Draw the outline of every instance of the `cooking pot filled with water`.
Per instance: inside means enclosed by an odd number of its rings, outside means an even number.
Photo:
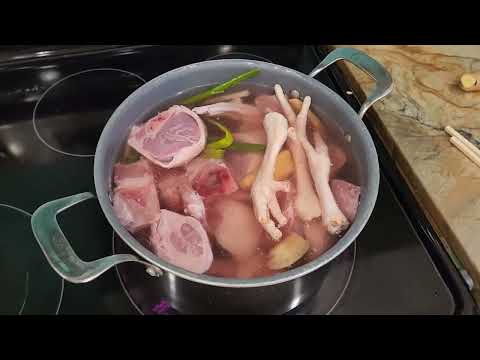
[[[32,217],[32,228],[39,244],[53,269],[66,280],[76,284],[91,281],[113,266],[125,262],[138,262],[144,264],[149,275],[156,276],[171,305],[181,313],[245,313],[282,314],[294,308],[316,293],[324,276],[323,268],[352,244],[367,222],[375,205],[379,183],[379,168],[376,150],[368,131],[361,119],[368,108],[392,90],[392,79],[382,66],[362,52],[347,47],[332,51],[309,75],[271,63],[241,59],[212,60],[188,65],[158,76],[135,91],[113,113],[103,131],[95,152],[94,177],[97,197],[104,214],[116,233],[137,254],[119,254],[85,263],[74,252],[58,225],[55,214],[93,196],[88,192],[52,201],[38,208]],[[313,77],[334,62],[342,59],[352,62],[376,79],[376,87],[357,115],[342,98]]]

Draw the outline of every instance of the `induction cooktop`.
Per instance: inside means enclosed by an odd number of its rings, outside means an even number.
[[[307,73],[326,55],[325,48],[321,46],[253,46],[213,45],[209,46],[114,46],[79,48],[67,51],[55,48],[40,57],[23,55],[10,61],[0,61],[0,166],[2,170],[0,205],[1,242],[3,250],[0,254],[0,280],[8,288],[0,300],[0,314],[125,314],[172,315],[179,314],[168,303],[162,290],[141,264],[130,263],[119,265],[92,282],[84,284],[70,284],[59,277],[50,267],[37,244],[30,227],[31,213],[44,202],[86,191],[95,192],[93,180],[93,157],[99,136],[110,115],[127,96],[147,81],[165,72],[184,65],[209,59],[224,58],[244,58],[272,62]],[[371,218],[362,233],[350,247],[324,269],[326,276],[316,296],[287,314],[473,314],[479,311],[469,292],[469,284],[449,256],[426,220],[371,125],[368,113],[365,120],[377,147],[381,168],[381,179],[378,199]],[[102,213],[97,200],[89,200],[62,212],[58,218],[63,231],[79,256],[86,261],[130,250],[114,233]],[[360,104],[336,67],[332,67],[317,76],[318,80],[338,93],[358,111]]]

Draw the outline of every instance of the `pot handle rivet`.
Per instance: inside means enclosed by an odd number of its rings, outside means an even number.
[[[150,266],[147,266],[146,269],[147,274],[148,274],[153,277],[159,277],[164,274],[162,272],[160,269],[156,269]]]

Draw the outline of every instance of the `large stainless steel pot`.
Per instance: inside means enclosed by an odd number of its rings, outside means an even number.
[[[116,109],[103,130],[95,153],[94,176],[97,197],[103,211],[112,227],[121,238],[139,257],[128,254],[111,256],[90,262],[83,262],[70,246],[56,220],[56,214],[71,206],[95,196],[87,192],[52,201],[38,208],[32,217],[32,229],[41,248],[53,269],[66,280],[73,283],[81,283],[91,281],[113,266],[125,262],[139,262],[145,265],[149,274],[158,277],[159,286],[165,293],[174,308],[184,313],[252,313],[279,314],[287,312],[314,294],[320,286],[323,274],[321,268],[344,251],[354,241],[369,219],[376,201],[379,183],[379,168],[377,154],[370,135],[361,119],[371,105],[388,94],[393,88],[391,77],[380,64],[360,51],[349,48],[341,48],[331,52],[309,75],[281,66],[265,62],[237,59],[206,61],[182,67],[158,76],[135,91]],[[260,68],[261,74],[248,82],[272,87],[277,82],[287,90],[297,89],[302,94],[311,96],[313,109],[327,122],[335,122],[347,133],[351,135],[351,144],[362,190],[361,199],[356,218],[350,228],[334,246],[314,261],[286,272],[271,277],[252,279],[227,279],[195,274],[165,262],[138,242],[120,223],[115,216],[110,199],[112,168],[133,124],[144,121],[160,107],[169,105],[186,90],[220,82],[252,68]],[[342,59],[347,60],[364,70],[376,80],[376,87],[361,108],[358,114],[339,96],[327,87],[315,80],[314,76],[331,64]]]

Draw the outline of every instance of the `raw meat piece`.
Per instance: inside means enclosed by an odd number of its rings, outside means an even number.
[[[153,222],[158,218],[160,210],[160,206],[157,193],[154,182],[153,174],[149,165],[144,159],[131,164],[116,164],[114,168],[114,182],[116,186],[113,192],[113,209],[121,224],[125,226],[128,230],[133,232]]]
[[[330,183],[331,188],[338,205],[347,218],[352,222],[355,218],[359,202],[359,199],[361,190],[359,186],[355,185],[343,180],[334,179]]]
[[[200,157],[190,163],[186,168],[186,175],[193,189],[199,193],[204,198],[215,195],[224,195],[232,193],[238,190],[238,186],[233,177],[229,169],[222,160],[214,159],[208,159]]]
[[[178,212],[183,212],[184,206],[180,188],[182,186],[187,186],[189,183],[185,170],[180,168],[170,169],[165,169],[153,166],[155,182],[161,204],[166,209]]]
[[[202,199],[198,193],[193,189],[186,175],[186,171],[183,169],[165,169],[158,167],[153,167],[154,169],[155,181],[160,200],[164,208],[178,212],[182,212],[195,218],[200,221],[205,228],[207,227],[204,204]]]
[[[255,98],[255,104],[259,110],[265,113],[263,114],[266,114],[270,112],[276,112],[284,114],[282,108],[275,95],[261,95]]]
[[[141,159],[133,163],[127,164],[119,163],[115,164],[113,174],[113,178],[115,186],[123,186],[138,185],[146,183],[151,180],[152,173],[152,169],[146,160]]]
[[[219,245],[237,259],[245,259],[253,256],[256,252],[261,237],[263,233],[262,228],[257,221],[250,206],[242,202],[224,198],[216,201],[209,202],[207,206],[207,218],[209,226]]]
[[[115,189],[113,197],[113,205],[114,211],[118,218],[121,224],[125,226],[129,231],[134,232],[143,226],[147,225],[155,221],[160,210],[156,193],[154,187],[144,186],[145,187],[131,188],[119,188]]]
[[[251,173],[257,171],[261,164],[264,154],[262,153],[227,151],[224,158],[225,162],[230,168],[235,179],[238,183],[246,176]],[[264,129],[253,130],[240,132],[235,132],[232,134],[235,140],[235,141],[245,143],[266,144],[266,135]]]
[[[250,192],[239,189],[239,190],[235,192],[228,195],[228,199],[238,201],[247,203],[251,204],[251,199]]]
[[[199,116],[186,107],[177,105],[174,105],[167,110],[160,113],[143,124],[132,128],[128,141],[128,144],[138,152],[154,163],[165,168],[170,168],[184,165],[197,156],[204,149],[206,141],[206,128]]]
[[[266,134],[263,128],[261,129],[255,129],[238,132],[233,132],[232,134],[235,140],[239,142],[250,143],[262,144],[266,144]]]
[[[159,257],[172,264],[192,272],[199,273],[205,273],[210,267],[213,260],[213,255],[210,243],[207,234],[198,220],[192,217],[177,214],[168,210],[161,210],[159,219],[156,223],[152,224],[150,240],[154,251]]]

